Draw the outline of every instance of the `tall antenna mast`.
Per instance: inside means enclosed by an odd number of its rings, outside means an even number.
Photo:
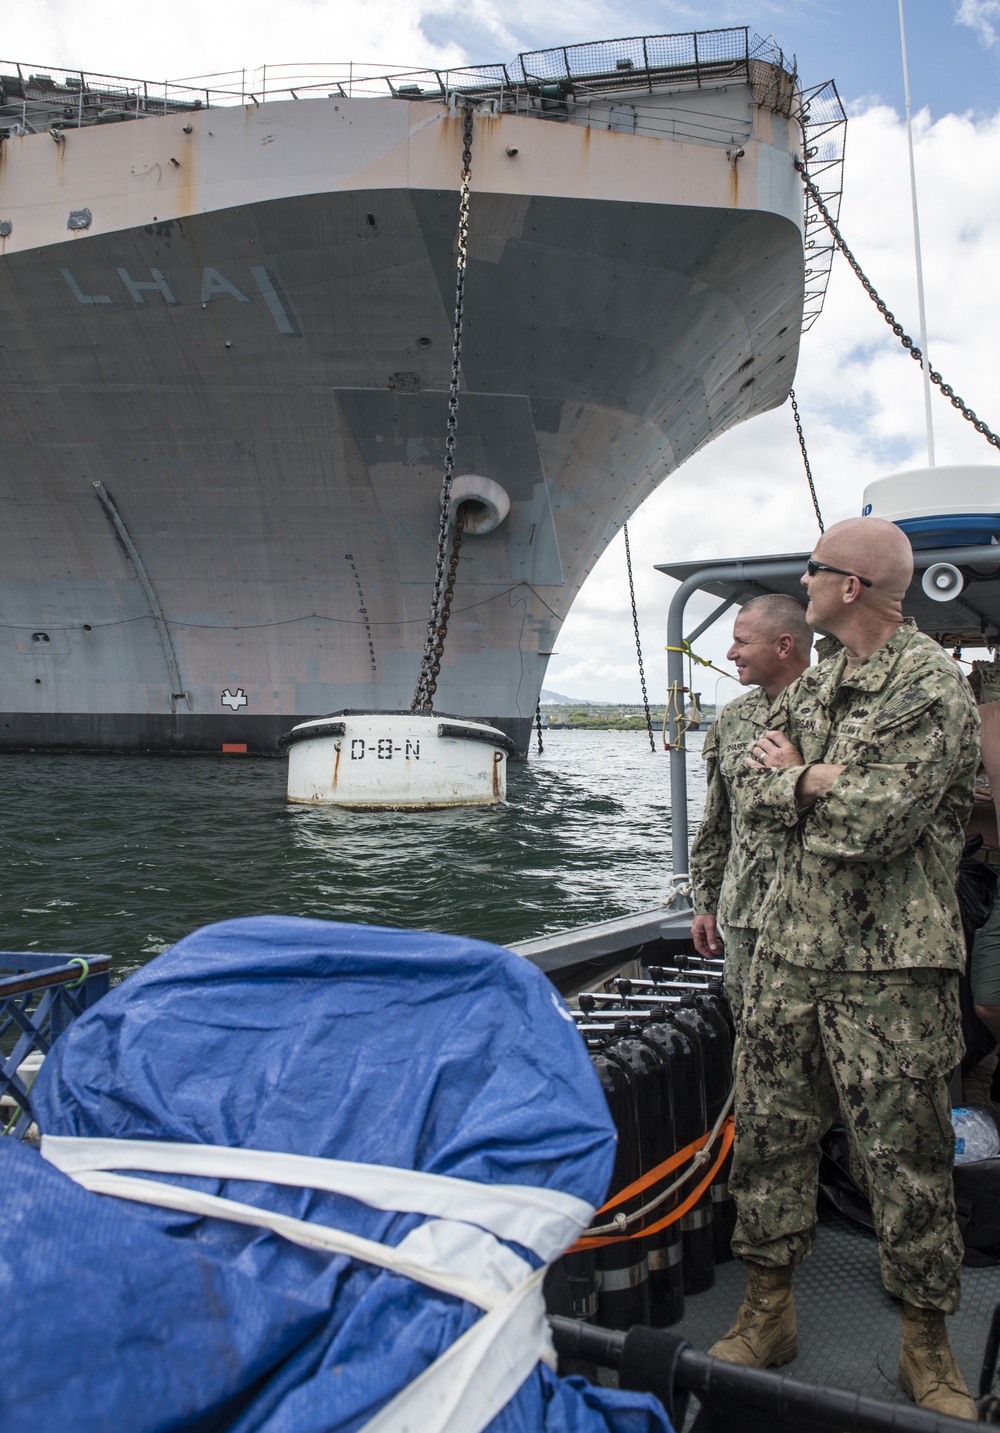
[[[927,333],[919,226],[909,84],[904,19],[903,0],[898,0],[907,135],[908,143],[918,303],[919,327],[924,391],[928,462],[928,466],[933,468],[935,464],[931,401],[930,367],[927,342]]]

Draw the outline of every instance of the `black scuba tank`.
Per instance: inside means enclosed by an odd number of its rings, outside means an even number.
[[[721,1014],[713,1008],[702,1008],[711,1004],[688,992],[682,992],[679,998],[675,1018],[698,1042],[701,1050],[706,1109],[706,1131],[713,1127],[727,1100],[731,1084],[732,1047],[727,1024]],[[716,1257],[713,1188],[724,1185],[720,1169],[707,1192],[707,1220],[714,1261]],[[685,1232],[693,1228],[705,1227],[706,1211],[697,1207],[684,1216]],[[728,1252],[730,1236],[726,1236],[724,1249]],[[728,1195],[727,1186],[723,1192]]]
[[[597,1323],[608,1328],[627,1329],[636,1324],[649,1322],[648,1256],[641,1240],[623,1240],[596,1250]],[[636,1095],[633,1076],[626,1065],[605,1049],[592,1051],[592,1060],[618,1133],[616,1160],[608,1194],[609,1198],[641,1176],[641,1160]]]
[[[553,1263],[546,1276],[543,1289],[548,1314],[571,1318],[590,1323],[596,1322],[598,1307],[597,1251],[585,1250],[574,1253],[565,1253]],[[601,1051],[611,1037],[611,1028],[593,1029],[581,1029],[614,1119],[616,1105],[622,1098],[619,1087],[627,1082],[627,1075],[614,1064],[610,1072]],[[582,1372],[584,1376],[596,1378],[596,1366],[572,1361],[572,1372]],[[585,995],[580,998],[581,1009],[589,1016],[596,1004],[591,997]],[[620,1135],[613,1181],[618,1176],[621,1157]]]
[[[642,1037],[641,1027],[633,1025],[627,1033],[620,1034],[605,1050],[628,1068],[634,1082],[641,1173],[646,1174],[669,1158],[677,1149],[674,1121],[670,1063],[658,1046]],[[679,1254],[680,1233],[672,1225],[639,1241],[648,1258],[650,1321],[657,1327],[678,1319],[683,1311],[683,1297],[680,1278]],[[656,1223],[676,1205],[675,1200],[658,1207],[635,1228],[644,1228]],[[653,1186],[628,1205],[633,1208],[654,1198],[658,1186]],[[681,1297],[680,1310],[676,1309],[676,1293]]]
[[[695,1138],[703,1115],[704,1099],[699,1070],[700,1056],[688,1033],[675,1026],[668,1012],[658,1010],[641,1024],[640,1031],[643,1041],[655,1051],[664,1068],[669,1095],[669,1139],[664,1139],[661,1148],[661,1160],[667,1160]],[[684,1316],[684,1236],[680,1221],[675,1219],[650,1240],[650,1316],[653,1327],[665,1327],[678,1322]],[[655,1223],[676,1210],[684,1195],[683,1186],[653,1211],[650,1222]],[[673,1182],[681,1171],[679,1167],[659,1181],[653,1194]]]
[[[644,1037],[657,1045],[670,1065],[676,1143],[679,1151],[702,1137],[709,1127],[707,1120],[702,1045],[696,1033],[679,1019],[679,1006],[670,1005],[643,1028]],[[706,1189],[695,1206],[676,1224],[670,1227],[680,1234],[682,1250],[682,1294],[695,1294],[710,1288],[714,1281],[714,1260],[711,1222],[712,1206],[710,1190]],[[697,1180],[693,1179],[678,1192],[676,1208],[694,1187]]]
[[[712,976],[707,982],[707,994],[712,997],[725,1020],[729,1030],[731,1043],[735,1043],[735,1026],[729,999],[726,993],[724,981],[721,977]]]
[[[706,994],[695,994],[695,1006],[715,1030],[716,1042],[713,1052],[713,1068],[709,1070],[709,1060],[706,1054],[706,1101],[709,1126],[713,1126],[728,1097],[732,1082],[733,1038],[726,999],[720,982],[712,981]],[[713,1205],[713,1244],[716,1264],[733,1259],[731,1243],[736,1223],[735,1205],[729,1190],[729,1178],[732,1162],[731,1149],[714,1177],[710,1187]],[[720,1068],[724,1058],[724,1069]]]

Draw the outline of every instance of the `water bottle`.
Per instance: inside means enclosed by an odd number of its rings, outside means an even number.
[[[954,1157],[956,1165],[969,1164],[996,1157],[1000,1152],[1000,1136],[995,1119],[985,1108],[975,1106],[955,1107],[950,1113],[955,1134],[955,1148]]]

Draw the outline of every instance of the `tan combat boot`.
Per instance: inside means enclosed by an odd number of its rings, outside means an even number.
[[[735,1364],[762,1368],[783,1365],[796,1356],[797,1348],[796,1321],[791,1285],[794,1266],[771,1268],[747,1261],[748,1283],[746,1295],[732,1327],[726,1335],[708,1350],[710,1355]]]
[[[918,1406],[960,1418],[977,1420],[977,1410],[952,1354],[943,1313],[934,1309],[917,1307],[904,1301],[902,1320],[902,1339],[899,1366],[899,1380],[904,1391]]]

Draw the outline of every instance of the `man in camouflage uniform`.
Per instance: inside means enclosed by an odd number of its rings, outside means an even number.
[[[776,841],[776,877],[760,914],[760,937],[749,974],[737,1076],[736,1136],[730,1185],[739,1213],[733,1248],[748,1264],[748,1293],[735,1324],[711,1352],[732,1362],[764,1366],[785,1363],[797,1352],[791,1271],[810,1252],[815,1222],[819,1140],[840,1109],[870,1193],[885,1288],[904,1301],[900,1380],[907,1394],[925,1407],[973,1419],[976,1412],[950,1350],[943,1316],[959,1306],[961,1254],[952,1187],[953,1142],[947,1081],[962,1052],[957,984],[965,957],[954,883],[979,760],[978,717],[967,684],[946,652],[902,618],[901,604],[914,566],[908,541],[896,526],[870,517],[837,524],[820,539],[803,581],[810,597],[806,620],[841,639],[844,650],[809,671],[781,695],[772,712],[772,728],[754,743],[747,768],[737,779],[744,808]]]
[[[970,682],[980,702],[982,771],[977,782],[976,800],[968,832],[982,837],[983,845],[976,857],[995,869],[1000,866],[1000,664],[976,662]],[[970,959],[971,992],[976,1016],[996,1040],[1000,1040],[1000,900],[998,896],[984,924],[976,931]],[[963,1100],[990,1103],[990,1089],[997,1062],[996,1049],[969,1073],[963,1083]]]
[[[695,916],[691,932],[696,949],[703,957],[718,957],[724,946],[726,987],[736,1024],[740,1023],[744,982],[757,937],[757,914],[772,881],[774,865],[771,835],[749,824],[733,795],[733,778],[744,769],[751,745],[768,729],[770,708],[779,694],[808,668],[812,638],[802,604],[790,596],[770,594],[749,599],[735,620],[728,660],[735,664],[740,684],[754,689],[726,706],[706,737],[702,753],[707,765],[708,790],[704,815],[690,857]]]

